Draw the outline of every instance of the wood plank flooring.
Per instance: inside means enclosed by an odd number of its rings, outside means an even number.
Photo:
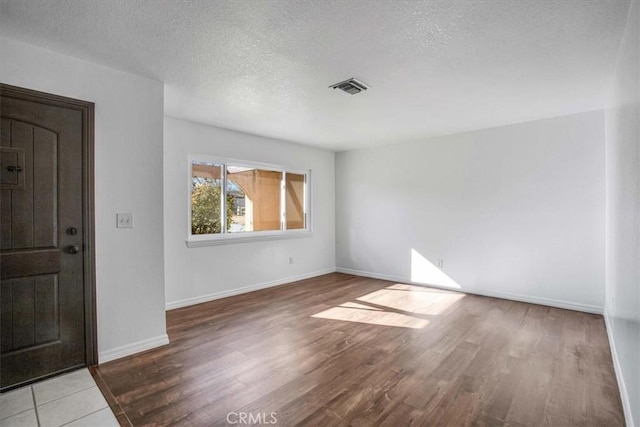
[[[624,426],[623,414],[602,316],[335,273],[307,280],[167,312],[170,345],[97,366],[93,371],[123,425],[226,425],[240,421],[272,421],[272,412],[278,425],[359,426],[449,425],[454,426],[541,426]]]

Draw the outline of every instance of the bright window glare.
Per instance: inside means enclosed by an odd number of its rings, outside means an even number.
[[[238,173],[250,171],[255,170],[255,168],[228,165],[227,168],[228,173],[232,174],[234,173]]]

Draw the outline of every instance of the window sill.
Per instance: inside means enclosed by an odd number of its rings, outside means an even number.
[[[313,237],[313,232],[306,230],[302,230],[300,231],[281,232],[271,233],[254,233],[250,235],[225,234],[225,235],[210,237],[211,236],[191,237],[185,241],[188,248],[192,248],[203,247],[245,243],[265,241],[304,238]]]

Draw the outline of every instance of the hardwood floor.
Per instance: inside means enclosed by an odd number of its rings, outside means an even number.
[[[277,425],[357,426],[402,425],[616,426],[625,424],[602,316],[334,273],[308,280],[167,312],[169,345],[98,366],[93,371],[121,423],[136,425],[222,425],[258,417],[267,423],[277,418]]]

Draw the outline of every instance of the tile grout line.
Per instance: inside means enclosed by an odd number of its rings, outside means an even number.
[[[38,427],[41,427],[37,405],[35,397],[35,394],[33,386],[29,386],[32,396],[33,403],[34,407],[34,410]]]
[[[29,411],[30,410],[34,408],[30,408],[25,410],[24,410],[11,415],[5,416],[1,418],[0,417],[0,421],[4,421],[15,416],[22,414]]]
[[[108,406],[99,409],[83,416],[67,422],[61,425],[60,427],[63,427],[68,425],[74,422],[85,418],[96,413],[108,408],[110,409],[111,408],[107,405]]]
[[[51,403],[79,393],[90,389],[98,386],[95,384],[90,386],[73,392],[42,403],[40,406],[42,406],[47,405]]]

